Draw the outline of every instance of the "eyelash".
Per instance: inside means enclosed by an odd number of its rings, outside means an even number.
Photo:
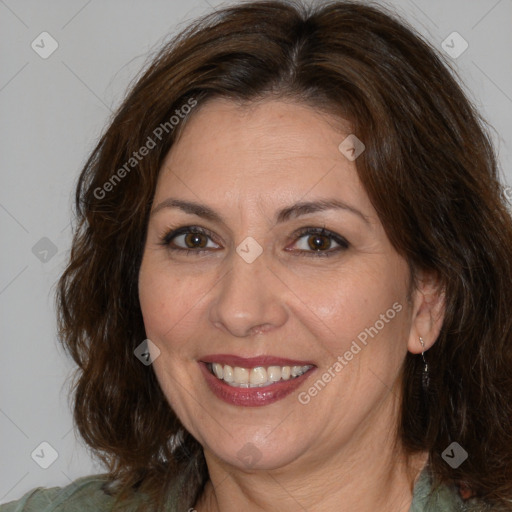
[[[349,248],[350,244],[342,237],[331,231],[324,228],[312,227],[307,227],[301,229],[293,235],[293,238],[299,239],[307,235],[311,236],[316,235],[325,236],[339,245],[338,247],[324,251],[314,251],[316,250],[307,251],[303,250],[295,251],[299,256],[314,257],[329,257]],[[196,255],[210,251],[212,249],[187,249],[180,247],[171,247],[172,240],[178,236],[185,234],[200,234],[208,237],[215,243],[213,234],[210,231],[198,226],[186,226],[172,230],[162,237],[161,245],[165,246],[171,251],[178,251],[188,256],[191,252]]]

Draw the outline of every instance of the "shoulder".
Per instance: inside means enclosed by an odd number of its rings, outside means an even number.
[[[95,475],[81,478],[76,480],[66,487],[38,488],[28,492],[20,499],[0,506],[0,512],[104,512],[111,511],[116,499],[104,491],[104,486],[108,481],[105,475]]]
[[[434,485],[431,477],[427,472],[423,472],[416,484],[414,490],[413,501],[409,512],[457,512],[465,510],[464,505],[456,489],[445,485]]]
[[[483,512],[490,510],[489,505],[475,498],[463,500],[458,489],[455,485],[439,484],[435,484],[433,477],[428,468],[425,468],[418,479],[414,488],[413,501],[409,512]],[[493,511],[499,512],[498,509],[492,508]]]

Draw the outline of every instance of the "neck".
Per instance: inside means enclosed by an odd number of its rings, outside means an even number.
[[[283,468],[252,471],[241,470],[227,464],[205,450],[210,477],[204,491],[195,508],[199,512],[232,512],[242,510],[249,512],[260,512],[278,509],[282,512],[301,510],[314,510],[318,512],[341,510],[356,512],[368,512],[376,510],[383,512],[408,512],[411,506],[414,484],[427,460],[426,453],[411,457],[406,457],[389,432],[396,432],[396,424],[372,420],[369,428],[363,429],[353,436],[350,443],[318,452],[314,456],[308,452]]]
[[[414,483],[422,468],[418,468],[414,471],[394,466],[385,468],[373,466],[371,471],[364,471],[364,475],[353,472],[345,473],[336,473],[335,478],[325,478],[325,472],[317,469],[300,478],[268,471],[244,476],[240,474],[216,472],[206,485],[204,493],[195,508],[199,512],[229,512],[243,510],[249,512],[258,512],[274,510],[278,507],[280,511],[313,510],[320,512],[336,510],[344,510],[354,512],[368,512],[378,510],[385,512],[406,512],[410,510]]]

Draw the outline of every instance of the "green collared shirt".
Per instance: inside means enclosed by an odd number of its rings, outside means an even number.
[[[114,498],[103,491],[102,486],[107,481],[105,476],[97,475],[77,479],[71,484],[62,488],[57,487],[46,489],[39,488],[29,492],[20,499],[0,506],[0,512],[110,512],[114,504]],[[444,486],[437,487],[433,490],[431,479],[427,471],[423,471],[415,485],[412,504],[408,512],[458,512],[476,510],[480,509],[469,507],[462,501],[455,489]],[[126,512],[134,511],[144,500],[144,496],[139,496],[124,504],[122,510]],[[168,512],[176,512],[176,506],[171,496],[169,500]]]

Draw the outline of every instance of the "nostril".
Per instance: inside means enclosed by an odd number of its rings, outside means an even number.
[[[257,326],[253,327],[251,330],[251,334],[255,335],[259,334],[263,334],[271,330],[272,328],[272,326],[268,324],[263,324],[265,325]]]

